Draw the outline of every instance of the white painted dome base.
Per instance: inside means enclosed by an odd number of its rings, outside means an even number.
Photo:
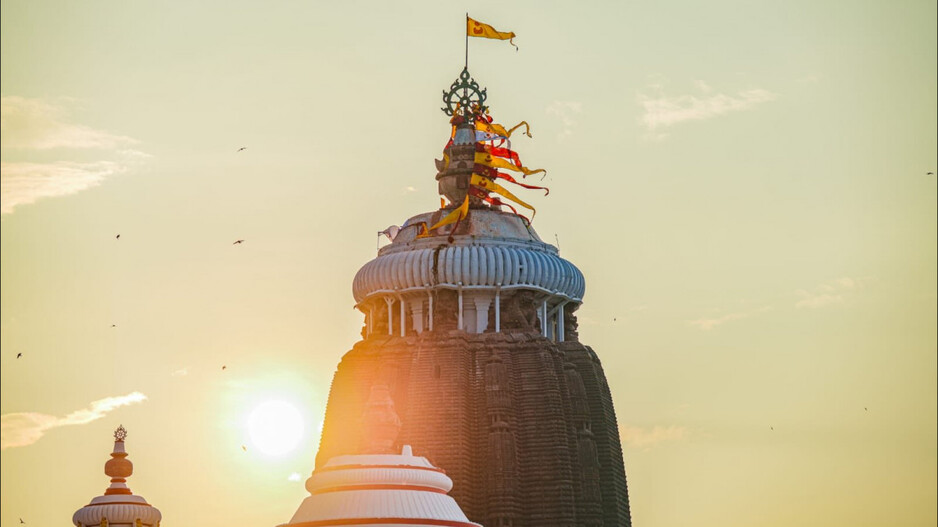
[[[401,527],[434,525],[450,527],[482,527],[469,521],[454,499],[446,494],[452,487],[452,480],[440,469],[432,466],[426,458],[412,455],[408,446],[401,455],[355,455],[337,456],[313,473],[306,484],[311,495],[303,501],[291,520],[280,527],[378,526]]]

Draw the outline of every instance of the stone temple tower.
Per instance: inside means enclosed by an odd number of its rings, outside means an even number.
[[[626,477],[612,397],[597,353],[578,340],[576,311],[583,301],[586,280],[576,266],[559,256],[557,248],[542,241],[525,217],[501,209],[499,201],[478,190],[480,138],[478,119],[485,119],[485,94],[465,70],[444,97],[453,127],[453,134],[436,169],[440,192],[451,204],[410,218],[387,246],[357,272],[353,285],[354,304],[365,316],[363,337],[339,362],[331,387],[316,465],[318,471],[334,456],[401,452],[402,445],[411,445],[454,480],[451,494],[470,520],[488,527],[631,526]],[[430,230],[462,205],[469,210],[456,221]]]

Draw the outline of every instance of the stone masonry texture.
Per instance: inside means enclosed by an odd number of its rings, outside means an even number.
[[[600,361],[592,349],[576,341],[575,330],[566,342],[553,342],[535,329],[512,329],[498,333],[471,334],[445,327],[404,337],[374,334],[359,342],[341,360],[332,382],[316,466],[320,467],[333,456],[374,451],[374,428],[363,421],[373,386],[389,394],[401,425],[392,449],[410,444],[415,454],[424,456],[454,479],[452,494],[470,519],[487,527],[631,526],[628,495],[621,445],[611,396]]]

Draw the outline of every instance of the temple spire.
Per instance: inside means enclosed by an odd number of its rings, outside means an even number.
[[[89,503],[75,512],[71,522],[77,527],[159,527],[162,518],[159,510],[149,504],[142,496],[134,495],[126,483],[126,479],[133,474],[133,465],[125,449],[125,441],[128,431],[121,425],[114,432],[114,444],[110,459],[105,464],[104,473],[111,478],[110,483],[103,495],[96,497]]]
[[[126,479],[132,475],[133,471],[133,464],[128,458],[124,446],[124,440],[127,435],[127,430],[121,425],[114,431],[114,446],[111,455],[111,459],[106,462],[105,467],[105,474],[111,477],[111,483],[104,495],[124,494],[128,495],[133,493],[126,484]]]

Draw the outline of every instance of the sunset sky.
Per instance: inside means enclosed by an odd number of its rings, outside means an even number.
[[[113,429],[123,423],[135,472],[127,484],[163,512],[163,525],[275,525],[287,521],[306,494],[331,378],[339,359],[358,340],[363,317],[352,308],[351,278],[375,253],[377,231],[439,206],[434,165],[450,132],[440,96],[464,67],[464,14],[517,35],[518,52],[504,41],[470,41],[469,70],[488,91],[492,115],[507,126],[526,119],[534,136],[512,141],[528,166],[548,169],[549,194],[518,192],[538,209],[534,229],[584,272],[588,287],[579,316],[580,340],[597,351],[609,379],[623,440],[633,521],[637,527],[932,526],[936,524],[937,273],[936,180],[938,93],[936,6],[934,0],[858,1],[431,2],[2,0],[1,8],[2,176],[0,313],[1,525],[68,525],[73,512],[104,491]],[[296,447],[275,456],[252,433],[252,412],[265,403],[292,408]]]

